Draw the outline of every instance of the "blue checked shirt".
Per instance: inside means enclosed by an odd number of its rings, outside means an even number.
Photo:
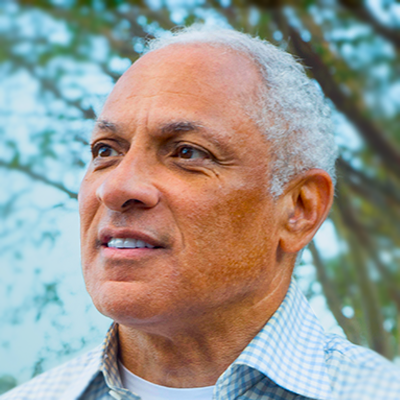
[[[293,281],[284,300],[276,312],[260,332],[249,344],[240,355],[219,378],[216,384],[213,396],[214,400],[349,400],[400,400],[400,369],[374,352],[352,344],[339,336],[325,334],[307,301]],[[117,359],[118,349],[117,326],[112,325],[102,346],[55,369],[48,371],[29,382],[1,396],[0,400],[26,400],[31,399],[50,400],[140,400],[140,397],[123,388],[119,374]]]

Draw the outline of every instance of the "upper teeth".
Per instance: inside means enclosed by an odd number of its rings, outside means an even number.
[[[141,240],[139,240],[128,238],[111,238],[108,243],[108,247],[119,248],[153,248],[155,247]]]

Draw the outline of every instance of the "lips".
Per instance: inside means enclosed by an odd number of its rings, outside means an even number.
[[[119,249],[145,249],[166,248],[165,244],[160,240],[142,231],[138,231],[129,229],[122,229],[102,228],[99,233],[99,244],[104,247]]]

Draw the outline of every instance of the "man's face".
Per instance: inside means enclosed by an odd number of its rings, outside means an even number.
[[[158,323],[179,323],[203,315],[243,306],[245,302],[254,303],[264,296],[277,273],[274,269],[278,241],[275,204],[268,192],[268,144],[243,108],[255,99],[259,78],[255,66],[246,58],[224,49],[216,49],[206,45],[176,45],[146,55],[132,66],[119,81],[108,99],[92,136],[93,158],[83,182],[79,197],[80,206],[83,271],[88,290],[97,308],[117,322],[134,326]]]

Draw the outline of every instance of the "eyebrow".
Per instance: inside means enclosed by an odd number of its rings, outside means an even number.
[[[159,127],[159,131],[163,135],[169,136],[175,134],[186,132],[197,132],[201,131],[210,141],[214,143],[217,147],[222,148],[222,144],[217,136],[213,131],[206,127],[202,124],[196,121],[179,120],[165,123]],[[96,120],[96,126],[102,131],[107,131],[116,134],[123,132],[123,128],[119,124],[111,122],[107,120]]]
[[[201,132],[202,135],[211,142],[218,148],[223,151],[226,151],[226,149],[222,142],[214,130],[209,128],[198,122],[194,121],[180,120],[182,121],[170,122],[162,125],[160,130],[163,135],[170,136],[184,132]]]
[[[160,130],[164,134],[171,134],[176,132],[180,132],[197,131],[204,127],[201,123],[190,121],[179,121],[175,122],[172,122],[162,125]],[[115,133],[119,130],[119,125],[106,120],[97,120],[96,125],[99,129],[111,131]]]
[[[101,130],[106,131],[110,131],[114,133],[117,133],[119,129],[118,125],[109,121],[105,120],[96,120],[95,126],[96,126]]]
[[[164,134],[171,134],[181,132],[198,131],[202,128],[204,128],[202,124],[196,122],[188,121],[179,121],[175,122],[172,122],[164,124],[161,128],[161,132]]]
[[[164,135],[171,135],[175,133],[195,131],[201,130],[204,126],[198,122],[181,120],[183,121],[168,122],[164,124],[159,128],[161,133]],[[121,130],[118,124],[105,120],[97,120],[96,125],[100,130],[105,131],[110,131],[117,134]]]

